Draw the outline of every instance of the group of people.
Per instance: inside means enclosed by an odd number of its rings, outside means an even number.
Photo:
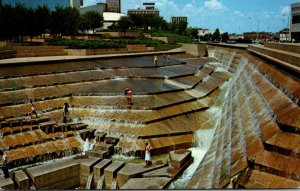
[[[165,53],[163,54],[164,62],[168,62],[170,59],[170,55],[166,55]],[[157,66],[158,62],[158,56],[155,54],[153,58],[154,65]]]
[[[8,158],[6,154],[1,150],[0,151],[0,155],[2,155],[2,169],[5,178],[9,178],[8,164],[9,164]],[[151,148],[149,143],[147,141],[145,148],[145,162],[147,166],[151,165],[152,164],[151,159],[151,153],[150,155]],[[127,104],[130,108],[132,104],[133,106],[132,99],[132,93],[131,89],[127,88],[125,90],[125,93]],[[63,107],[63,123],[67,123],[68,121],[69,108],[69,104],[66,102]],[[34,118],[33,117],[34,115],[37,119],[38,115],[38,112],[37,114],[36,108],[34,104],[32,98],[29,102],[30,106],[31,106],[30,119]],[[157,63],[157,59],[156,57],[156,61]]]
[[[69,108],[69,104],[66,102],[65,104],[64,102],[63,111],[63,123],[67,123],[68,121]],[[30,118],[31,120],[33,117],[34,114],[37,119],[38,117],[38,113],[37,113],[35,105],[33,104],[33,100],[31,99],[29,103],[31,107]]]

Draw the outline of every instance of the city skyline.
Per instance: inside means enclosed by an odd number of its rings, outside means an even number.
[[[128,9],[141,7],[144,2],[155,2],[157,7],[166,21],[170,21],[171,16],[188,16],[189,26],[192,27],[207,28],[211,30],[218,28],[222,31],[226,32],[235,33],[251,32],[252,31],[256,32],[258,29],[258,22],[259,24],[259,31],[273,32],[277,32],[288,26],[290,11],[290,5],[299,2],[299,0],[250,0],[252,1],[244,0],[147,0],[122,0],[121,5],[122,13],[127,13]],[[98,2],[102,2],[104,0],[85,0],[84,5],[92,5]]]

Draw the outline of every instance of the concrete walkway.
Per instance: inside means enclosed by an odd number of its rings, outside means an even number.
[[[169,54],[173,54],[184,53],[184,51],[180,50],[169,50],[171,51],[152,52],[136,53],[116,54],[103,55],[83,56],[59,56],[39,57],[34,57],[16,58],[12,58],[8,59],[0,60],[0,66],[7,65],[7,64],[12,65],[16,64],[39,63],[47,62],[47,63],[51,62],[66,61],[84,61],[100,59],[105,58],[116,58],[125,57],[144,56],[158,54],[165,54],[163,53]]]

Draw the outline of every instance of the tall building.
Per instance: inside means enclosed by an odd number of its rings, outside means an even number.
[[[291,19],[290,30],[291,36],[290,40],[296,42],[300,42],[300,3],[296,3],[291,5]]]
[[[159,10],[155,8],[155,3],[143,3],[144,8],[143,6],[143,8],[133,9],[129,9],[128,11],[128,15],[132,15],[136,14],[138,15],[153,14],[159,15],[160,14]]]
[[[188,18],[185,16],[172,16],[171,19],[171,23],[174,23],[179,24],[180,22],[184,22],[188,23]]]
[[[107,7],[107,12],[111,12],[120,13],[121,11],[121,0],[108,0],[106,1]]]
[[[22,4],[27,7],[32,8],[38,8],[36,7],[45,5],[51,10],[55,10],[55,7],[59,6],[66,7],[74,7],[79,9],[79,8],[81,4],[81,0],[1,0],[2,5],[9,5],[14,6],[17,4]]]

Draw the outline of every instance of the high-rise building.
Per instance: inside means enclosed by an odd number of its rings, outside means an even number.
[[[74,7],[79,9],[81,2],[81,0],[1,0],[2,5],[9,5],[14,6],[17,4],[22,4],[27,7],[32,8],[38,8],[36,7],[41,6],[45,5],[51,10],[55,10],[55,7],[59,6],[66,7]]]
[[[188,22],[188,18],[185,16],[172,16],[171,19],[171,23],[174,23],[179,24],[181,22],[186,22],[187,23]]]
[[[106,1],[107,7],[107,11],[109,12],[113,12],[120,13],[121,11],[121,0],[108,0]]]
[[[300,3],[296,3],[291,5],[291,17],[290,32],[291,36],[290,40],[294,42],[300,42]]]
[[[134,14],[138,15],[153,14],[159,15],[160,14],[159,10],[155,8],[155,3],[143,3],[144,8],[143,6],[143,8],[133,9],[129,9],[128,11],[128,15],[136,15]]]

